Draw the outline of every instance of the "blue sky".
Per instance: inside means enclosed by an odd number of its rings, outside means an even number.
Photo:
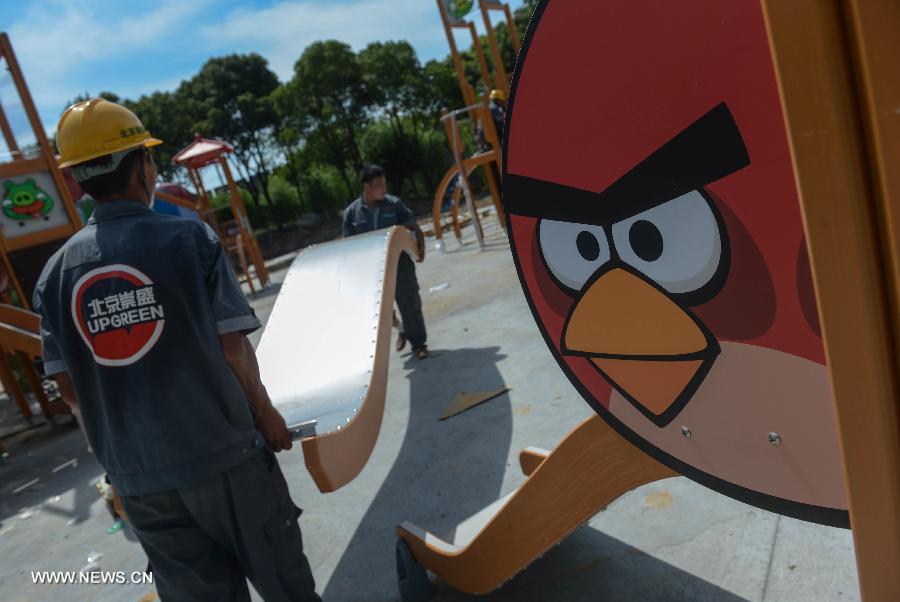
[[[66,101],[81,93],[108,90],[130,99],[157,90],[171,90],[198,71],[208,58],[234,52],[258,52],[268,59],[270,66],[283,82],[291,77],[293,64],[307,44],[319,39],[339,39],[358,49],[375,40],[406,39],[414,45],[421,60],[445,56],[449,51],[434,0],[0,0],[0,30],[8,33],[47,132],[52,134]],[[0,73],[0,98],[21,143],[27,143],[27,126],[6,73]],[[482,34],[483,22],[474,10],[471,16]],[[513,9],[522,5],[522,0],[507,0]]]

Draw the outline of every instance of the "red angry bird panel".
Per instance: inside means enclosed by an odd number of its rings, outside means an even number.
[[[534,316],[560,366],[591,406],[625,437],[675,470],[722,493],[769,510],[826,524],[847,526],[847,505],[829,383],[786,132],[761,6],[753,1],[660,2],[629,0],[556,0],[540,3],[531,22],[516,75],[510,107],[504,174],[504,198],[519,277]]]

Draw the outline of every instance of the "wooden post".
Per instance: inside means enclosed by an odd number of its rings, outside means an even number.
[[[871,601],[900,600],[900,418],[897,326],[896,285],[886,253],[896,230],[884,223],[896,217],[898,209],[884,206],[890,195],[896,192],[896,175],[881,172],[898,145],[882,137],[892,126],[876,127],[897,118],[875,115],[871,110],[889,99],[896,103],[897,32],[900,17],[897,3],[877,0],[868,3],[813,0],[763,1],[803,214],[834,400],[862,597]],[[882,77],[874,91],[874,76]],[[883,49],[886,55],[872,54]]]
[[[26,296],[9,258],[8,251],[5,238],[0,233],[0,259],[7,272],[11,285],[17,296],[20,304],[24,309],[31,309],[30,300]]]
[[[261,288],[265,288],[269,282],[269,277],[261,251],[246,216],[246,209],[240,197],[237,186],[234,180],[229,166],[224,155],[219,155],[218,159],[227,181],[231,196],[232,211],[240,229],[243,238],[246,242],[250,252],[251,260],[256,269],[257,278],[260,282]]]
[[[509,83],[505,67],[496,39],[490,17],[489,10],[484,0],[479,0],[479,6],[483,19],[487,33],[489,44],[491,48],[494,65],[494,69],[493,74],[494,78],[495,88],[503,91],[508,94],[509,90]]]
[[[860,105],[874,194],[878,201],[879,212],[877,222],[882,228],[885,256],[891,288],[894,316],[900,316],[900,220],[900,171],[896,168],[900,162],[900,120],[897,116],[897,109],[900,105],[900,55],[895,37],[900,28],[900,11],[895,3],[882,0],[852,0],[845,14],[850,31],[852,55],[855,59],[855,74],[860,95]],[[900,319],[894,322],[894,339],[900,343]]]
[[[481,118],[487,141],[491,146],[494,157],[492,161],[483,166],[492,200],[496,210],[498,220],[503,228],[506,228],[505,212],[503,206],[501,190],[502,182],[497,180],[502,179],[502,149],[494,121],[487,104],[482,104],[481,111]],[[496,171],[491,167],[496,165]]]
[[[515,21],[508,2],[503,4],[504,10],[507,20],[513,47],[514,56],[518,57],[520,51],[521,45],[520,39]]]
[[[15,137],[4,112],[2,106],[0,106],[0,132],[1,130],[10,153],[13,160],[17,160],[23,158],[16,141]]]
[[[69,191],[55,159],[55,154],[51,148],[45,132],[10,43],[8,36],[4,33],[0,33],[0,53],[5,57],[9,71],[20,97],[23,106],[42,154],[46,158],[47,166],[68,215],[74,231],[82,227],[82,222],[69,195]]]
[[[490,73],[481,43],[479,39],[473,22],[468,22],[467,26],[471,34],[473,41],[473,48],[475,51],[478,61],[483,82],[488,93],[492,87]]]
[[[30,301],[25,295],[18,277],[9,258],[9,252],[35,246],[70,236],[82,226],[82,222],[57,163],[55,155],[50,145],[8,37],[5,33],[0,33],[0,59],[4,60],[31,127],[40,151],[40,157],[25,160],[1,105],[0,107],[0,128],[14,161],[0,165],[5,176],[13,176],[34,171],[47,171],[55,185],[59,199],[70,223],[29,234],[18,236],[9,241],[0,232],[0,260],[8,273],[11,285],[17,296],[22,307],[30,308]]]
[[[451,149],[455,148],[462,149],[463,147],[463,142],[457,130],[453,126],[450,119],[442,119]],[[448,115],[449,111],[446,109],[442,109],[442,117]],[[454,148],[454,137],[456,140],[456,145]]]
[[[192,167],[188,167],[188,171],[189,177],[197,192],[197,195],[199,199],[198,205],[202,211],[208,211],[212,209],[211,199],[209,197],[203,185],[202,179],[200,176],[199,171]]]
[[[464,103],[466,105],[474,104],[475,100],[474,95],[470,95],[466,87],[467,81],[463,64],[457,48],[452,28],[450,24],[449,18],[442,0],[436,0],[440,13],[442,21],[451,51],[451,55],[463,97]]]

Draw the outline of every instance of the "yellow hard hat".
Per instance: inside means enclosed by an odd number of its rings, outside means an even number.
[[[106,155],[142,146],[150,147],[163,143],[160,139],[153,138],[133,112],[120,105],[101,98],[94,98],[71,105],[62,115],[57,126],[56,142],[60,153],[60,167],[67,167],[81,163]]]
[[[498,89],[493,89],[490,94],[490,100],[501,100],[506,101],[507,97],[506,93],[502,90]]]

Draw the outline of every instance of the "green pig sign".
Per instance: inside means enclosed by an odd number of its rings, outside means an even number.
[[[10,180],[5,181],[2,202],[2,210],[5,215],[22,223],[27,219],[49,219],[47,216],[53,208],[54,204],[53,200],[46,192],[36,185],[33,179],[29,179],[22,183],[17,183]]]
[[[446,7],[449,15],[457,20],[463,19],[471,10],[473,6],[473,0],[446,0]]]

